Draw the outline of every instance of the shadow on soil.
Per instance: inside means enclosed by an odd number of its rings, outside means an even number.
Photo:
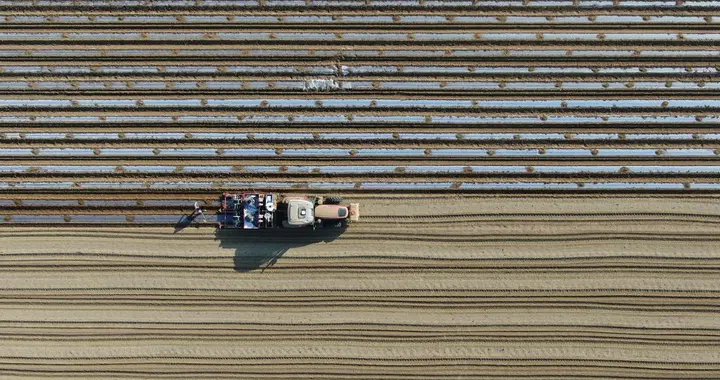
[[[206,224],[207,220],[203,214],[201,214],[194,211],[190,213],[181,216],[174,226],[174,232],[175,234],[194,224],[198,229],[201,225],[201,222]]]
[[[174,228],[174,233],[177,233],[183,230],[191,225],[196,218],[195,213],[191,213],[186,215],[181,216],[181,217],[175,225]]]
[[[234,267],[236,271],[243,272],[258,270],[263,271],[271,267],[290,249],[318,243],[336,240],[347,228],[326,228],[314,230],[310,229],[287,229],[281,228],[266,230],[242,230],[238,229],[216,230],[215,239],[219,241],[220,247],[234,249]]]

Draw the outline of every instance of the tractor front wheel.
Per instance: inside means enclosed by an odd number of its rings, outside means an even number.
[[[343,202],[343,198],[339,196],[330,196],[325,198],[324,203],[327,204],[335,205],[339,204]]]

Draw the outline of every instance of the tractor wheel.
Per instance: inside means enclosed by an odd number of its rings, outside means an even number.
[[[325,204],[336,205],[342,203],[343,199],[342,197],[338,196],[328,196],[330,197],[326,197],[324,201]]]

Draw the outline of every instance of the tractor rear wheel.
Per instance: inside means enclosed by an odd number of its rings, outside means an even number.
[[[342,197],[338,196],[330,196],[325,198],[324,203],[327,204],[336,205],[342,203],[343,199]]]

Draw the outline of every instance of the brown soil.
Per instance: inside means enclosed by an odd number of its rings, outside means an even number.
[[[624,376],[627,372],[652,378],[720,375],[720,354],[711,348],[720,343],[717,291],[720,202],[713,198],[450,197],[402,197],[377,200],[362,198],[364,219],[339,236],[323,240],[292,235],[215,234],[211,228],[189,228],[174,235],[171,228],[3,228],[0,232],[0,282],[2,290],[0,330],[8,343],[0,348],[4,373],[35,377],[51,374],[69,377],[104,378],[126,373],[131,377],[158,376],[268,378],[291,372],[302,378],[474,376]],[[476,217],[443,217],[455,214],[484,214]]]

